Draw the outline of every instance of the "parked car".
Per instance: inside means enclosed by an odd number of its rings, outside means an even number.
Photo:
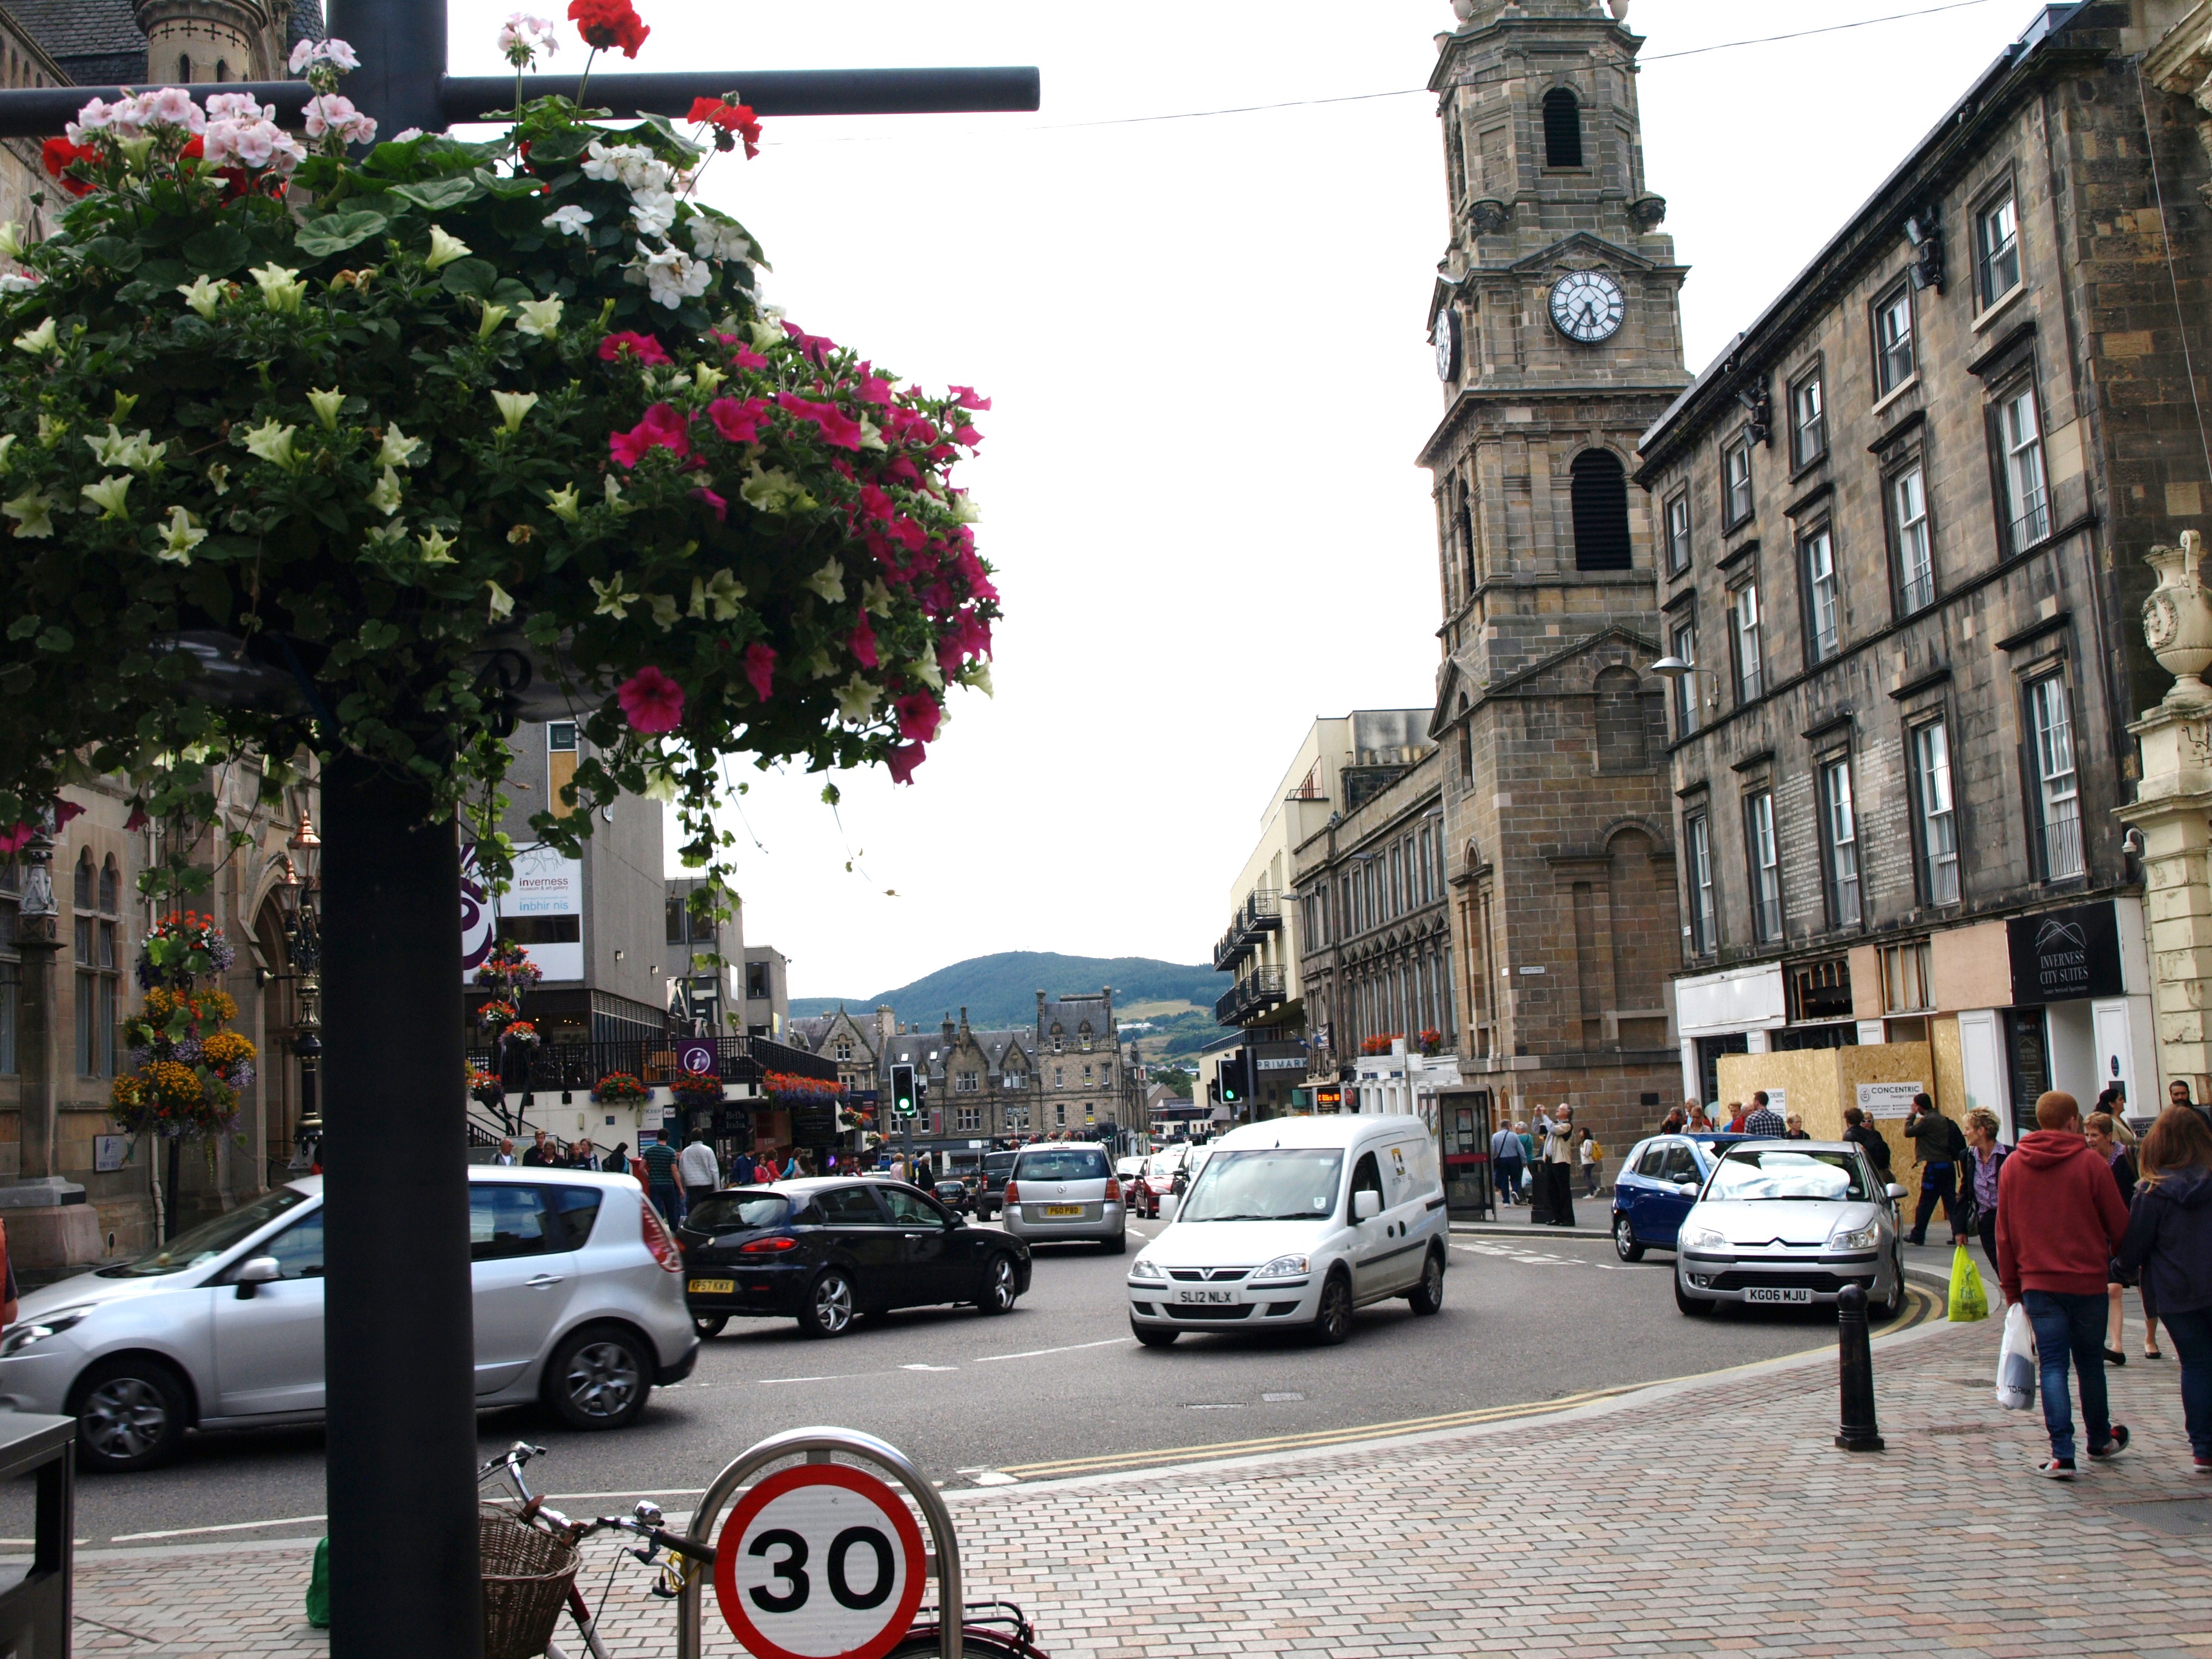
[[[978,1220],[989,1221],[1003,1208],[1005,1187],[1010,1176],[1018,1153],[1011,1149],[987,1152],[984,1156],[974,1200],[973,1212]]]
[[[974,1190],[967,1179],[953,1176],[936,1180],[933,1187],[933,1195],[949,1210],[960,1213],[969,1212],[973,1207]]]
[[[1210,1152],[1210,1145],[1176,1141],[1154,1153],[1146,1164],[1145,1182],[1148,1196],[1148,1214],[1158,1216],[1162,1204],[1176,1193],[1177,1175],[1184,1176],[1184,1190],[1194,1180]]]
[[[1092,1241],[1100,1243],[1109,1255],[1126,1250],[1126,1213],[1122,1194],[1104,1147],[1096,1144],[1067,1142],[1033,1145],[1019,1151],[1004,1194],[1004,1226],[1009,1233],[1030,1243]]]
[[[18,1320],[0,1340],[0,1403],[21,1411],[75,1416],[79,1459],[87,1468],[117,1472],[152,1467],[173,1455],[186,1431],[314,1421],[325,1406],[323,1186],[319,1176],[297,1180],[187,1231],[133,1261],[62,1280],[24,1295]],[[471,1166],[469,1184],[477,1402],[483,1407],[540,1400],[574,1429],[613,1428],[635,1421],[654,1385],[678,1382],[693,1369],[700,1346],[687,1314],[678,1243],[628,1176],[538,1168]]]
[[[1750,1305],[1833,1304],[1850,1283],[1865,1287],[1871,1317],[1892,1318],[1903,1305],[1905,1281],[1895,1203],[1905,1189],[1885,1180],[1852,1142],[1740,1140],[1723,1150],[1680,1225],[1674,1279],[1677,1304],[1686,1315],[1705,1315],[1723,1302]]]
[[[1156,1218],[1159,1210],[1144,1176],[1147,1159],[1142,1156],[1129,1156],[1116,1160],[1115,1166],[1115,1177],[1123,1190],[1125,1207],[1130,1216]]]
[[[806,1336],[842,1335],[858,1316],[911,1306],[970,1303],[988,1315],[1008,1313],[1031,1282],[1030,1252],[1018,1237],[975,1227],[914,1186],[876,1177],[849,1179],[815,1177],[719,1192],[695,1205],[678,1231],[684,1255],[688,1304],[701,1335],[717,1334],[731,1316],[795,1318]]]
[[[1698,1133],[1656,1135],[1637,1144],[1623,1159],[1612,1195],[1612,1232],[1618,1254],[1624,1261],[1639,1261],[1648,1248],[1674,1250],[1679,1226],[1723,1149],[1744,1139],[1735,1134]]]
[[[1448,1219],[1433,1136],[1417,1117],[1353,1115],[1284,1118],[1242,1126],[1218,1137],[1171,1224],[1139,1253],[1127,1278],[1133,1332],[1148,1347],[1171,1345],[1182,1331],[1303,1325],[1319,1342],[1340,1343],[1351,1334],[1356,1307],[1403,1296],[1419,1315],[1440,1311],[1447,1264]]]

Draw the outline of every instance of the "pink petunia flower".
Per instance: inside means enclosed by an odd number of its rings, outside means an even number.
[[[665,366],[673,361],[655,337],[629,331],[611,332],[602,338],[597,353],[602,361],[610,362],[627,358],[644,366]]]
[[[886,755],[886,766],[896,784],[911,785],[913,771],[926,757],[926,745],[919,741],[894,745]]]
[[[965,409],[988,411],[992,407],[991,399],[979,396],[972,386],[954,385],[949,388],[955,396],[957,406]]]
[[[742,343],[738,344],[730,361],[734,367],[750,370],[766,368],[769,360],[763,356]]]
[[[627,468],[635,468],[647,452],[654,447],[666,447],[681,458],[691,453],[686,417],[665,402],[649,406],[638,425],[626,433],[610,434],[610,449],[613,459]]]
[[[682,720],[685,696],[681,686],[655,666],[647,665],[617,689],[618,702],[633,730],[644,733],[655,733],[675,730]]]
[[[924,744],[935,738],[942,713],[934,698],[926,692],[916,691],[898,698],[894,705],[901,737]]]
[[[726,522],[726,500],[710,488],[700,486],[689,492],[691,498],[702,502],[711,509],[719,521]]]
[[[765,398],[756,398],[740,401],[727,397],[715,398],[707,406],[707,413],[720,435],[732,443],[757,441],[760,421],[770,406]]]
[[[826,353],[836,349],[836,343],[825,336],[811,336],[797,325],[786,320],[781,325],[786,334],[795,342],[805,356],[811,361],[819,365]]]
[[[861,447],[860,424],[832,404],[811,402],[787,392],[779,393],[776,401],[787,411],[816,425],[826,443],[857,452]]]
[[[757,641],[747,646],[744,653],[744,672],[756,694],[763,702],[771,696],[776,654],[773,648],[762,642]]]
[[[879,666],[878,646],[868,616],[865,611],[860,613],[849,640],[849,646],[855,658],[863,667],[873,670]]]

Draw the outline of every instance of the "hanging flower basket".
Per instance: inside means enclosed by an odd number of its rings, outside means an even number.
[[[725,1086],[719,1076],[695,1074],[685,1073],[674,1076],[667,1085],[676,1100],[686,1105],[697,1105],[718,1103],[725,1098]]]
[[[469,1097],[483,1105],[496,1108],[504,1103],[504,1091],[499,1077],[491,1073],[473,1067],[466,1067],[466,1085]]]
[[[519,1002],[522,995],[542,981],[543,972],[530,958],[526,950],[512,940],[498,940],[475,972],[474,981],[478,988],[492,992],[505,1000]]]
[[[209,1137],[228,1131],[238,1112],[241,1091],[253,1083],[258,1051],[252,1041],[226,1027],[237,1012],[234,999],[216,988],[199,986],[198,976],[227,969],[234,957],[231,945],[212,918],[185,911],[164,917],[150,932],[139,954],[136,973],[144,993],[140,1009],[122,1024],[132,1070],[117,1077],[111,1089],[110,1115],[124,1132],[170,1138]]]
[[[602,1076],[591,1093],[595,1103],[620,1105],[642,1103],[650,1097],[650,1091],[633,1075],[626,1073],[614,1073]]]
[[[509,1049],[535,1050],[541,1044],[541,1035],[532,1022],[525,1019],[516,1018],[508,1022],[500,1034],[500,1041]]]
[[[150,929],[139,952],[136,971],[140,988],[149,990],[158,986],[185,987],[198,978],[226,972],[234,962],[235,951],[215,916],[186,910],[167,914]]]
[[[817,1104],[837,1101],[846,1091],[842,1083],[815,1079],[787,1073],[769,1072],[763,1079],[763,1092],[780,1106]]]
[[[1371,1036],[1362,1040],[1359,1046],[1359,1054],[1364,1056],[1379,1056],[1390,1054],[1395,1042],[1402,1040],[1402,1033],[1384,1033]]]
[[[496,1039],[520,1019],[520,1011],[514,1003],[502,1000],[495,1000],[482,1006],[478,1012],[477,1021],[479,1026]]]
[[[1421,1054],[1425,1057],[1433,1057],[1439,1052],[1443,1040],[1441,1032],[1434,1028],[1420,1031],[1419,1037],[1419,1045]]]

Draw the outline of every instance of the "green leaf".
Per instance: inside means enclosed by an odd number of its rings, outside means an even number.
[[[193,269],[214,276],[226,276],[243,265],[252,254],[252,244],[244,232],[231,225],[219,225],[187,239],[183,246],[184,255]]]
[[[502,200],[518,199],[538,193],[544,187],[544,181],[532,176],[502,176],[481,168],[472,177],[489,193]]]
[[[34,635],[43,624],[40,617],[36,614],[26,614],[17,617],[9,625],[6,636],[11,641],[21,640]]]
[[[142,249],[135,240],[115,235],[101,235],[85,244],[86,255],[91,259],[111,269],[121,271],[134,270],[143,258]]]
[[[584,155],[598,134],[586,128],[555,133],[531,141],[531,160],[532,163],[572,161]]]
[[[507,306],[511,308],[520,304],[533,301],[539,297],[530,287],[510,277],[501,277],[494,286],[489,297],[494,303]]]
[[[65,653],[72,649],[75,642],[74,635],[67,629],[58,624],[46,628],[39,634],[36,643],[40,649],[57,653]]]
[[[324,258],[337,254],[383,232],[389,226],[388,216],[373,210],[364,209],[327,214],[300,226],[295,242],[301,253],[314,258]]]
[[[390,193],[431,212],[441,212],[459,205],[481,193],[481,187],[474,178],[466,175],[430,180],[420,184],[392,185]]]
[[[455,295],[489,298],[499,279],[499,270],[489,261],[467,257],[447,265],[440,272],[440,283],[447,291]]]

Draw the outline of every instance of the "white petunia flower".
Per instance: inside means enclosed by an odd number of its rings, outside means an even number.
[[[211,319],[226,290],[204,274],[198,274],[189,285],[178,285],[176,291],[182,295],[188,307],[204,319]]]
[[[207,538],[209,532],[199,526],[194,517],[181,506],[173,506],[169,510],[169,520],[161,532],[162,544],[155,556],[165,561],[189,566],[192,550]]]
[[[338,416],[346,395],[342,389],[311,389],[306,395],[318,422],[327,430],[336,431]]]
[[[406,436],[395,423],[387,426],[374,463],[382,467],[412,465],[411,459],[425,441]]]
[[[556,298],[521,301],[517,307],[520,315],[516,325],[518,331],[529,336],[549,338],[557,334],[564,307],[563,300]]]
[[[429,234],[429,246],[424,258],[428,269],[435,271],[470,254],[471,251],[468,245],[450,234],[441,226],[432,225]]]
[[[125,517],[125,498],[132,479],[129,473],[107,476],[96,483],[82,485],[81,494],[102,510],[102,519],[121,519]]]
[[[382,471],[379,481],[366,497],[370,504],[388,517],[397,512],[402,502],[401,480],[396,469],[387,465]]]

